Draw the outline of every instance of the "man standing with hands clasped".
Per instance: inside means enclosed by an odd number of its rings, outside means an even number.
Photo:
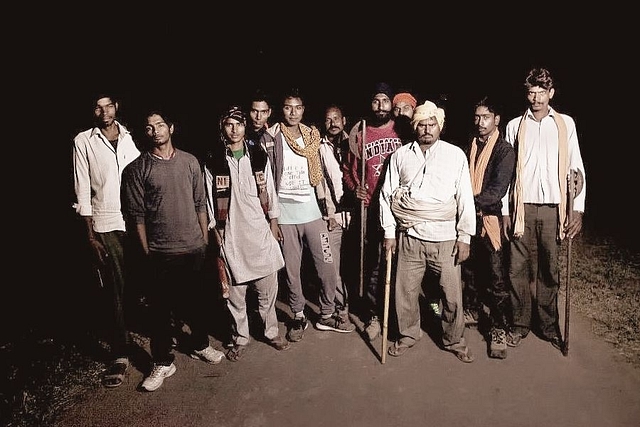
[[[398,339],[388,348],[388,354],[395,357],[404,355],[422,336],[419,298],[425,272],[429,271],[439,277],[439,285],[443,294],[441,323],[442,327],[442,342],[444,349],[453,353],[463,362],[468,363],[474,360],[463,336],[465,328],[463,316],[461,265],[469,256],[471,236],[475,233],[475,208],[467,158],[461,148],[439,139],[446,113],[429,100],[415,109],[412,122],[418,139],[402,146],[391,155],[380,196],[380,216],[384,234],[384,246],[386,251],[397,252],[397,262],[395,303],[398,325]]]

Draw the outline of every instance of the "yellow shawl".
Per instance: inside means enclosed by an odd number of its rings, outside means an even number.
[[[487,165],[499,135],[499,131],[497,129],[490,137],[481,153],[477,157],[477,138],[473,139],[471,147],[470,160],[470,171],[473,193],[475,197],[481,192],[483,180]],[[499,218],[495,215],[485,215],[481,212],[483,224],[481,236],[488,235],[493,247],[497,252],[501,247],[501,238]]]
[[[322,167],[320,157],[319,149],[321,141],[320,134],[317,128],[307,126],[303,124],[299,124],[300,131],[305,145],[303,148],[298,145],[286,126],[287,125],[281,124],[280,128],[290,148],[298,155],[306,157],[309,169],[310,184],[315,187],[320,183],[323,177]]]
[[[558,227],[560,240],[564,239],[565,234],[564,223],[567,215],[566,208],[566,196],[567,190],[566,186],[567,182],[566,178],[568,171],[568,138],[566,125],[560,114],[554,110],[553,118],[558,128],[558,172],[559,186],[561,194],[560,203],[558,207],[559,211],[559,222]],[[513,218],[515,218],[514,233],[514,237],[521,237],[524,231],[524,203],[522,197],[522,186],[521,177],[524,164],[524,158],[525,128],[527,112],[525,112],[520,121],[517,136],[517,152],[516,175],[514,197],[514,207]]]

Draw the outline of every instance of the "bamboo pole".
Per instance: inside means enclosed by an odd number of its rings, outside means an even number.
[[[365,259],[365,242],[366,230],[367,208],[364,200],[361,200],[360,231],[360,269],[359,292],[360,299],[364,296],[364,281]],[[365,187],[366,183],[366,166],[365,153],[366,131],[366,120],[362,119],[362,133],[361,168],[361,174],[360,185]]]
[[[569,340],[570,310],[570,293],[572,254],[572,237],[567,235],[567,264],[566,285],[565,310],[564,333],[564,341],[562,349],[562,355],[567,356],[569,352]],[[573,214],[574,199],[576,195],[576,180],[575,182],[576,171],[570,170],[567,178],[568,182],[567,201],[567,223],[571,222]]]
[[[384,309],[383,314],[382,337],[381,362],[383,365],[386,361],[387,348],[388,324],[389,311],[390,293],[391,276],[392,264],[392,259],[393,255],[391,250],[387,250],[386,255],[386,271],[384,291]]]

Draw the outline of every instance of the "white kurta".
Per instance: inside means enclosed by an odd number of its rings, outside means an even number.
[[[232,274],[233,280],[238,283],[242,283],[267,276],[280,269],[284,266],[284,261],[280,247],[271,230],[260,203],[255,179],[251,169],[250,158],[246,155],[237,160],[227,155],[230,172],[231,194],[228,215],[224,232],[224,242],[223,246],[227,259],[227,264]],[[268,163],[265,169],[267,184],[267,191],[270,201],[269,218],[279,218],[278,197],[275,188],[271,168]],[[208,192],[212,189],[212,175],[207,168],[205,172]],[[213,218],[212,211],[209,216]]]

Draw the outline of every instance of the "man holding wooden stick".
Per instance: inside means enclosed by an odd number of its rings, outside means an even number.
[[[542,339],[549,341],[554,348],[562,351],[563,343],[560,332],[557,299],[559,287],[559,258],[561,241],[566,238],[573,238],[581,231],[586,191],[579,192],[575,198],[571,215],[567,215],[567,174],[576,169],[583,178],[582,190],[586,190],[584,167],[580,151],[575,121],[569,116],[558,112],[549,105],[555,93],[554,82],[550,72],[543,68],[534,68],[529,72],[524,84],[526,96],[530,106],[522,115],[511,120],[506,126],[505,139],[515,147],[516,153],[515,180],[507,197],[512,197],[503,203],[503,218],[505,222],[505,229],[511,237],[510,250],[510,280],[512,285],[513,325],[507,336],[507,345],[517,348],[533,327]],[[535,312],[537,323],[532,325]]]
[[[471,236],[475,234],[476,218],[473,194],[468,163],[465,153],[458,147],[439,138],[444,125],[445,111],[432,102],[427,101],[416,108],[412,120],[417,140],[403,146],[391,155],[380,194],[380,218],[384,233],[384,246],[386,251],[397,252],[395,292],[395,306],[398,325],[398,337],[388,349],[388,354],[397,357],[404,355],[422,337],[420,305],[420,295],[425,274],[429,271],[437,277],[443,298],[442,303],[442,346],[463,362],[468,363],[475,360],[463,337],[465,328],[463,315],[461,265],[469,256]]]
[[[389,84],[382,82],[375,85],[371,100],[371,116],[367,121],[357,123],[350,132],[350,149],[345,167],[344,178],[347,188],[355,193],[360,203],[360,212],[353,217],[351,231],[360,231],[361,243],[364,247],[364,259],[360,268],[361,280],[364,289],[361,289],[362,305],[361,317],[365,319],[366,325],[365,330],[371,342],[380,336],[381,330],[380,319],[382,315],[383,281],[384,277],[379,267],[384,263],[384,255],[382,245],[384,235],[379,223],[379,206],[378,202],[379,184],[385,165],[386,158],[403,144],[396,131],[392,113],[393,90]],[[363,133],[366,137],[363,144]],[[364,130],[361,126],[365,123]]]

